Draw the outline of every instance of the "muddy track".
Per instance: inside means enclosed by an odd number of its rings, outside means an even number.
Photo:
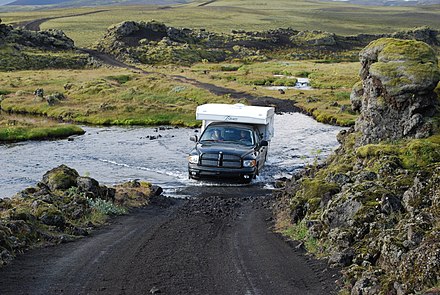
[[[277,113],[290,112],[302,112],[302,110],[295,106],[295,102],[291,100],[285,100],[267,96],[256,96],[246,92],[241,91],[237,91],[234,89],[223,87],[208,83],[202,82],[198,80],[179,75],[172,75],[160,74],[156,72],[147,72],[135,66],[124,63],[111,56],[111,55],[94,50],[88,49],[79,49],[80,51],[88,54],[105,64],[116,67],[126,68],[134,71],[138,73],[150,75],[150,74],[161,75],[175,81],[186,84],[190,84],[199,88],[207,90],[212,93],[219,96],[228,96],[231,98],[238,100],[245,99],[252,105],[259,106],[274,106]]]
[[[129,216],[117,218],[110,225],[83,239],[55,247],[31,251],[15,260],[12,264],[0,269],[0,294],[147,294],[151,293],[176,294],[336,294],[336,281],[339,277],[336,271],[306,255],[293,244],[289,244],[271,231],[270,192],[254,187],[198,188],[187,189],[194,196],[191,200],[158,199],[149,207],[137,210]]]
[[[198,5],[198,7],[201,7],[206,6],[217,1],[218,0],[212,0],[205,2]]]
[[[19,27],[23,27],[28,30],[36,31],[40,31],[40,25],[45,22],[50,20],[64,18],[74,17],[88,15],[107,11],[109,10],[98,10],[96,11],[88,12],[84,13],[69,15],[54,17],[42,18],[27,22],[23,22],[15,24],[14,26]]]
[[[236,100],[245,99],[252,105],[259,106],[274,106],[277,112],[302,112],[299,108],[294,105],[295,102],[291,100],[287,100],[279,99],[274,97],[266,96],[256,96],[246,92],[233,90],[235,89],[222,87],[208,83],[206,83],[193,79],[178,75],[172,75],[171,78],[179,82],[190,84],[195,86],[199,88],[205,89],[216,95],[223,96],[221,95],[226,95]]]

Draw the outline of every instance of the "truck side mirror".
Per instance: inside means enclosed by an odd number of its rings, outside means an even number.
[[[264,140],[263,139],[260,143],[260,146],[268,146],[268,141]]]
[[[193,135],[191,136],[190,137],[190,141],[197,142],[198,142],[198,138],[197,135]]]

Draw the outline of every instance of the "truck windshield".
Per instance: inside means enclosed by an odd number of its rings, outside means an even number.
[[[250,129],[236,127],[214,126],[208,126],[201,137],[200,142],[217,142],[232,143],[244,145],[249,146],[253,146],[255,143],[255,139],[253,135],[253,131]]]

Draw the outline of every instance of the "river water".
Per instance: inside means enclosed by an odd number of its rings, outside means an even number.
[[[81,174],[96,178],[100,183],[109,185],[135,179],[146,180],[163,187],[166,194],[178,196],[188,187],[216,186],[234,185],[203,181],[189,180],[187,176],[187,167],[186,156],[195,144],[188,139],[191,135],[196,134],[197,129],[182,128],[126,127],[84,127],[86,135],[74,137],[73,140],[33,141],[0,145],[0,198],[9,197],[23,189],[36,184],[46,171],[63,164],[75,169]],[[259,186],[270,188],[277,178],[291,176],[297,169],[301,169],[305,164],[314,162],[316,158],[322,159],[337,147],[336,135],[342,128],[319,123],[309,117],[299,113],[275,115],[275,135],[271,142],[266,166],[251,186]]]

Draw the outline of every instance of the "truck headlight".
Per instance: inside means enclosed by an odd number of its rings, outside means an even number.
[[[188,156],[188,159],[189,163],[193,164],[197,164],[199,160],[199,155],[192,155]]]
[[[255,167],[256,165],[256,160],[244,160],[243,162],[243,166],[246,167]]]

